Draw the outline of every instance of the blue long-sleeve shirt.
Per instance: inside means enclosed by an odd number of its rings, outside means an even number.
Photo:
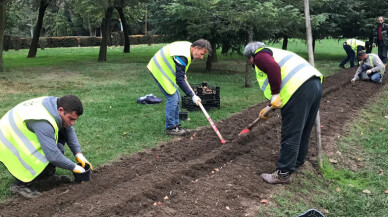
[[[185,81],[185,76],[186,78],[185,71],[188,62],[187,58],[183,56],[176,56],[173,58],[176,66],[176,82],[179,87],[183,90],[185,94],[191,97],[195,96],[194,95],[194,92],[190,90],[190,89]]]

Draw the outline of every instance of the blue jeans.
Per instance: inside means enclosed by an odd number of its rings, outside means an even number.
[[[388,45],[384,45],[383,41],[379,41],[377,42],[378,50],[378,55],[384,64],[385,62],[386,64],[387,58],[387,49]]]
[[[344,43],[343,47],[347,55],[347,56],[340,64],[340,66],[344,66],[347,62],[348,61],[350,60],[350,67],[354,67],[355,58],[355,54],[354,50],[350,46],[345,43]]]
[[[166,114],[165,123],[165,128],[167,129],[171,129],[174,127],[179,125],[179,109],[180,95],[179,90],[175,90],[177,91],[175,93],[171,95],[167,93],[159,83],[159,82],[156,81],[157,84],[161,91],[164,95],[166,97],[166,101],[165,116]]]
[[[366,73],[367,70],[371,68],[369,67],[368,66],[364,64],[364,65],[360,66],[362,67],[362,71],[359,75],[360,80],[370,80],[375,83],[381,83],[381,77],[380,73],[376,72],[372,74],[368,75]]]

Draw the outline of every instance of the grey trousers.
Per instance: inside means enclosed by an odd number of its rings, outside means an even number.
[[[277,164],[277,168],[283,172],[294,172],[296,168],[300,167],[304,164],[306,155],[308,154],[309,141],[311,133],[320,104],[320,102],[322,95],[322,86],[319,78],[313,77],[306,81],[292,96],[286,104],[281,110],[282,119],[281,134],[281,145],[279,158]]]

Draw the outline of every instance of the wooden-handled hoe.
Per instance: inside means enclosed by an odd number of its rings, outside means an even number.
[[[241,131],[238,135],[238,136],[242,136],[241,135],[249,133],[252,128],[258,123],[261,118],[259,116],[258,118],[254,120],[251,124],[248,125],[248,127]],[[263,115],[265,116],[271,111],[273,111],[273,107],[269,107],[271,108],[267,110]]]
[[[225,145],[226,141],[222,136],[218,130],[216,126],[205,109],[200,101],[199,103],[198,101],[198,105],[201,109],[205,116],[209,122],[211,126],[217,135],[223,145],[224,143]],[[188,82],[187,83],[187,79],[185,79],[186,83],[193,93],[195,93]]]

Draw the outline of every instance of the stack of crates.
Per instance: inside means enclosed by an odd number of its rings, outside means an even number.
[[[212,108],[220,108],[220,87],[209,85],[208,86],[207,82],[203,82],[200,84],[190,84],[193,89],[195,94],[200,98],[202,102],[201,102],[205,109],[208,110]],[[187,96],[182,96],[182,108],[184,108],[190,111],[200,110],[200,107],[194,104],[192,101],[191,97]]]

